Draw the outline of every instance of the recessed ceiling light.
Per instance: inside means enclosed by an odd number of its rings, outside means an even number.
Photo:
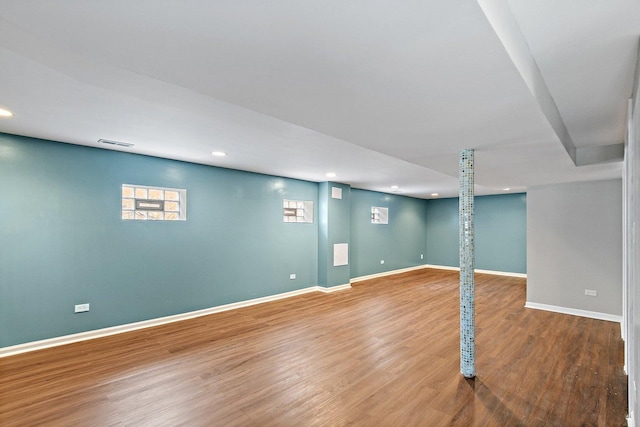
[[[326,177],[331,178],[333,178],[337,176],[337,174],[333,172],[328,172],[330,173],[326,173]]]
[[[503,191],[509,191],[512,189],[510,188],[504,188]]]
[[[396,185],[392,185],[390,188],[394,190],[398,189],[399,187]]]
[[[0,107],[0,117],[12,117],[13,115],[14,114],[10,111],[5,109],[1,109]]]
[[[227,155],[227,153],[226,152],[218,151],[213,151],[211,154],[214,156],[219,157],[223,157]]]
[[[439,193],[431,193],[431,196],[435,197],[439,196]]]

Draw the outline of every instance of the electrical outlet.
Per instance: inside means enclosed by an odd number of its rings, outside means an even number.
[[[384,262],[386,261],[382,260],[381,259],[380,264],[384,264]]]
[[[291,280],[296,279],[296,274],[290,274],[290,276],[289,276]]]
[[[422,254],[420,254],[420,259],[423,260],[424,259],[424,255]]]
[[[79,304],[75,305],[74,310],[75,314],[76,313],[88,312],[90,309],[90,305],[89,303],[85,303],[83,304]]]
[[[594,290],[585,289],[585,295],[590,296],[597,296],[597,292],[598,291]]]

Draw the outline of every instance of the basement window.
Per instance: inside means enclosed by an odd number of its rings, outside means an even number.
[[[371,207],[371,223],[374,224],[388,224],[388,208],[384,207]]]
[[[122,220],[168,221],[186,221],[186,189],[181,189],[122,184]]]
[[[313,201],[303,201],[283,199],[283,222],[288,223],[313,223]]]

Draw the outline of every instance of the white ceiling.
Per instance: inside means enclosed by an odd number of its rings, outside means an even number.
[[[14,118],[0,120],[0,131],[95,147],[99,138],[135,143],[134,148],[118,150],[322,182],[327,171],[339,174],[333,179],[359,188],[391,192],[390,185],[398,185],[402,194],[427,198],[435,191],[442,197],[457,195],[457,153],[464,148],[475,148],[477,194],[496,194],[508,187],[517,192],[541,184],[621,177],[620,162],[575,167],[539,103],[476,1],[311,1],[115,0],[0,0],[0,106],[14,111]],[[577,148],[623,143],[627,99],[631,93],[640,26],[640,3],[636,0],[512,0],[507,3]],[[230,153],[225,159],[210,156],[212,149]]]

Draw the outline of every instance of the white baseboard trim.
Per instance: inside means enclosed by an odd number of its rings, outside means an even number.
[[[474,269],[475,273],[495,275],[502,276],[514,277],[519,278],[527,278],[527,274],[525,273],[506,272],[500,271],[489,270],[479,269]],[[447,270],[458,271],[461,269],[458,267],[447,266],[433,265],[425,265],[425,267],[437,269],[442,269]]]
[[[331,293],[344,290],[351,289],[351,285],[352,284],[348,283],[346,284],[329,287],[327,287],[317,286],[317,290],[324,293]]]
[[[83,332],[79,333],[35,341],[2,348],[0,348],[0,358],[72,343],[138,330],[212,314],[269,302],[318,291],[328,293],[350,288],[351,284],[347,284],[328,288],[317,286],[310,287],[274,295],[247,300],[179,314],[132,323]]]
[[[545,304],[530,302],[525,302],[525,308],[535,309],[583,317],[621,323],[622,321],[622,316],[604,313],[571,308]]]
[[[388,276],[407,272],[427,268],[430,266],[426,265],[420,265],[418,266],[411,267],[400,269],[394,270],[362,276],[356,277],[350,279],[350,283],[354,283],[367,280]]]
[[[450,270],[459,270],[459,267],[441,266],[425,264],[416,266],[353,278],[346,284],[331,287],[313,286],[307,288],[259,298],[222,305],[200,310],[127,324],[110,327],[41,340],[0,348],[0,358],[72,343],[103,337],[161,325],[216,313],[287,298],[312,292],[330,293],[350,289],[352,283],[421,269],[430,268]],[[527,277],[519,273],[509,273],[484,270],[475,270],[479,273],[502,275],[517,277]]]
[[[476,273],[493,275],[504,276],[519,278],[527,278],[527,274],[525,273],[505,272],[489,270],[476,269],[475,271]]]
[[[453,266],[437,265],[425,264],[424,266],[427,268],[439,269],[443,270],[458,271],[461,269],[458,267]]]
[[[398,274],[421,269],[429,268],[456,271],[460,271],[459,267],[446,266],[436,265],[424,264],[422,265],[389,271],[353,278],[349,281],[353,283]],[[475,269],[476,273],[523,278],[527,278],[527,275],[523,273],[503,272],[499,271],[487,270]]]

